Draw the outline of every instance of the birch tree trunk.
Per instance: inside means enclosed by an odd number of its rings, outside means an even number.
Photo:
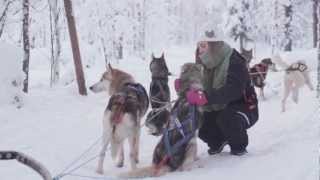
[[[59,80],[60,74],[59,67],[61,50],[60,35],[60,28],[59,24],[60,14],[60,9],[58,8],[58,4],[57,0],[48,0],[50,7],[50,17],[51,35],[52,52],[51,67],[51,80],[50,84],[52,85],[56,84]],[[53,20],[53,24],[52,22]]]
[[[23,0],[23,29],[22,27],[23,35],[23,48],[24,52],[23,61],[23,70],[24,74],[23,85],[23,91],[26,93],[28,93],[28,89],[29,73],[29,68],[30,50],[29,31],[29,0]]]
[[[9,0],[5,0],[4,3],[6,3],[5,7],[3,11],[0,16],[0,39],[3,33],[4,28],[6,23],[7,14],[9,9],[9,6],[12,4],[13,0],[7,1]]]
[[[66,17],[68,25],[69,34],[72,48],[73,56],[75,67],[76,77],[80,94],[83,95],[87,95],[87,91],[86,88],[84,75],[83,68],[81,60],[80,50],[79,45],[77,34],[76,26],[73,11],[72,4],[71,0],[64,0],[65,11],[66,13]]]

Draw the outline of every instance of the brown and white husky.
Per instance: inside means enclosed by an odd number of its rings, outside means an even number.
[[[135,82],[132,76],[127,73],[117,69],[112,68],[109,64],[105,73],[104,72],[99,82],[90,87],[90,90],[96,93],[103,91],[108,91],[111,96],[103,117],[103,143],[97,169],[97,173],[103,174],[103,164],[107,147],[110,141],[111,147],[111,155],[114,160],[118,155],[119,157],[117,164],[118,167],[122,167],[124,162],[123,143],[125,139],[129,139],[130,153],[130,158],[131,168],[135,169],[138,162],[140,130],[140,123],[141,119],[145,114],[149,105],[148,95],[144,87],[140,84]]]
[[[192,88],[202,90],[203,88],[202,84],[203,68],[201,64],[189,63],[183,65],[180,76],[181,88],[178,93],[178,98],[172,109],[170,114],[176,114],[172,116],[166,128],[172,130],[168,132],[168,137],[165,132],[164,134],[154,149],[152,165],[134,170],[120,175],[119,176],[123,178],[134,178],[151,177],[160,176],[172,171],[190,169],[190,165],[197,159],[197,135],[199,126],[201,123],[201,109],[198,107],[194,107],[193,111],[189,111],[191,106],[187,101],[185,95],[189,88]],[[190,112],[193,112],[193,123],[190,125]],[[180,124],[183,130],[183,136],[180,128],[174,128],[176,124]],[[168,150],[168,142],[172,149]],[[186,140],[182,138],[190,137]]]

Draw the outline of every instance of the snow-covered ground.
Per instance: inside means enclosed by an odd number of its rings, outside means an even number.
[[[248,154],[241,157],[230,156],[228,147],[221,154],[214,156],[208,156],[206,145],[199,141],[199,152],[200,160],[195,163],[195,168],[190,171],[170,173],[158,179],[194,179],[243,180],[316,180],[319,175],[318,163],[319,117],[319,105],[315,97],[315,93],[306,88],[302,89],[301,96],[299,104],[294,104],[290,99],[287,104],[287,113],[281,113],[280,103],[282,94],[282,73],[270,73],[266,91],[267,101],[260,101],[260,118],[257,124],[249,130],[249,139]],[[25,98],[24,108],[19,109],[8,103],[0,103],[0,150],[18,150],[30,155],[40,161],[55,175],[59,174],[63,169],[101,136],[102,115],[109,97],[105,93],[97,94],[90,93],[87,97],[78,96],[75,82],[65,87],[61,84],[54,88],[49,88],[49,75],[48,66],[43,63],[37,63],[31,64],[30,75],[30,88],[29,93]],[[32,180],[41,179],[37,174],[14,161],[0,161],[0,180]],[[149,62],[131,58],[114,65],[133,74],[137,81],[143,83],[148,90],[150,81]],[[166,50],[166,57],[169,68],[174,74],[178,74],[180,65],[193,60],[193,48],[172,48]],[[143,127],[141,138],[140,168],[151,163],[153,150],[159,138],[148,135]],[[102,59],[100,65],[97,64],[91,68],[85,70],[88,86],[98,80],[105,68]],[[130,169],[127,160],[124,168],[120,169],[114,167],[111,159],[108,155],[105,162],[105,176],[112,177],[119,173]],[[78,170],[74,174],[103,178],[95,173],[96,159]],[[101,145],[98,145],[85,156],[82,162],[98,154]],[[301,52],[311,62],[315,64],[315,51]],[[61,180],[78,180],[83,178],[71,176],[66,176]],[[316,82],[316,71],[311,72],[314,85]],[[169,80],[172,88],[175,75]],[[40,56],[36,63],[41,60]],[[37,56],[37,52],[32,53]]]

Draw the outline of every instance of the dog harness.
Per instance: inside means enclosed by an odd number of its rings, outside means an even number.
[[[187,117],[188,118],[181,122],[177,119],[178,113],[178,108],[174,109],[170,118],[168,127],[164,129],[164,142],[166,151],[169,158],[175,154],[181,146],[189,142],[194,136],[197,129],[198,123],[196,117],[196,107],[197,106],[193,105],[189,107],[189,111]],[[183,138],[174,144],[170,144],[170,136],[172,135],[173,131],[177,130]],[[191,130],[188,129],[187,126],[191,126]]]
[[[306,64],[299,62],[297,63],[295,63],[290,66],[288,66],[290,67],[286,69],[286,73],[289,73],[291,71],[298,71],[303,72],[307,70],[308,68]]]

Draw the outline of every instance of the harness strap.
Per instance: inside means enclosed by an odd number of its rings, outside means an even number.
[[[293,64],[288,68],[286,70],[287,72],[294,71],[298,71],[303,72],[307,70],[308,68],[306,64],[298,62],[299,63],[295,63]]]
[[[183,121],[181,124],[179,121],[180,126],[175,123],[175,126],[172,128],[165,128],[164,131],[164,142],[165,148],[167,152],[167,155],[170,157],[176,153],[181,146],[189,142],[191,140],[194,135],[197,128],[197,122],[195,114],[196,112],[196,106],[192,106],[189,108],[189,112],[188,119]],[[183,138],[174,144],[172,146],[170,143],[170,133],[168,132],[173,131],[175,130],[178,129]],[[191,131],[186,133],[184,130],[185,125],[190,124],[191,122]],[[170,121],[176,120],[177,115],[177,111],[174,111],[170,119]]]

